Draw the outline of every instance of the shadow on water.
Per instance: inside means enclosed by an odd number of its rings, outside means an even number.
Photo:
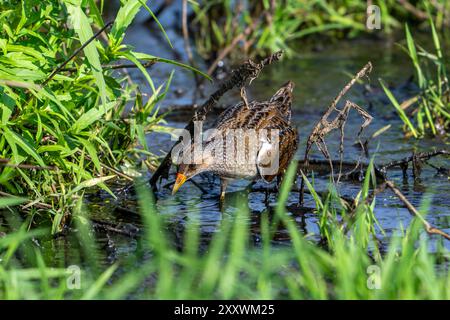
[[[372,62],[374,68],[367,85],[355,85],[346,98],[366,108],[375,119],[365,133],[366,138],[390,123],[390,129],[369,142],[369,152],[379,164],[409,156],[414,151],[426,151],[446,146],[436,139],[425,139],[418,141],[405,139],[401,130],[401,123],[393,108],[381,90],[378,81],[379,77],[396,86],[393,90],[395,95],[400,99],[407,97],[417,89],[409,80],[414,72],[404,53],[392,42],[365,39],[320,45],[320,51],[299,44],[294,58],[282,61],[267,68],[248,90],[251,99],[266,100],[287,80],[295,81],[293,120],[299,132],[300,144],[297,158],[301,157],[305,148],[306,139],[313,126],[333,99],[349,79],[349,74],[354,74],[368,61]],[[182,248],[184,227],[193,216],[199,217],[202,245],[206,245],[214,233],[220,231],[221,221],[232,218],[237,209],[232,203],[248,203],[252,238],[257,246],[260,238],[259,222],[261,214],[275,205],[276,195],[270,195],[268,206],[264,203],[265,193],[248,191],[248,181],[236,181],[230,185],[225,211],[221,212],[218,201],[219,191],[219,180],[207,174],[194,179],[209,192],[204,193],[192,184],[186,183],[176,195],[172,196],[168,188],[160,188],[156,195],[158,212],[168,217],[170,234],[176,245]],[[120,257],[132,255],[138,246],[141,227],[135,195],[115,201],[102,192],[89,195],[87,205],[95,222],[99,222],[100,242],[107,252],[105,262],[110,262]],[[437,175],[435,169],[425,165],[421,182],[414,182],[413,176],[403,179],[401,170],[389,172],[389,177],[394,180],[412,203],[418,208],[425,197],[432,197],[432,204],[427,219],[434,225],[450,233],[450,219],[450,184],[447,176]],[[144,24],[145,17],[141,17],[130,29],[125,41],[135,46],[137,50],[176,60],[187,61],[183,46],[183,40],[177,32],[173,21],[163,15],[161,19],[174,46],[173,51],[158,34],[157,30]],[[191,72],[176,68],[170,91],[160,106],[162,110],[172,108],[172,112],[168,118],[168,127],[184,127],[192,112],[191,106],[195,82]],[[384,245],[400,225],[407,226],[411,220],[409,213],[391,193],[385,192],[377,197],[375,213],[386,234],[378,234]],[[296,207],[299,194],[291,193],[286,206],[300,229],[314,239],[319,241],[317,219],[312,210],[299,211]],[[356,133],[362,120],[355,114],[351,114],[345,130],[345,161],[357,160],[360,151],[354,146]],[[172,143],[168,134],[151,133],[147,138],[150,151],[162,155]],[[171,65],[157,64],[150,71],[156,85],[163,83],[173,69]],[[343,182],[338,186],[342,195],[354,197],[360,189],[360,184],[355,182]],[[339,138],[332,135],[326,139],[333,158],[338,159]],[[138,70],[129,70],[130,74],[140,85],[143,92],[151,92]],[[274,242],[288,245],[290,241],[287,230],[279,229],[275,236]],[[54,250],[62,253],[72,248],[69,240],[52,240],[48,245],[52,247],[63,246],[65,250]],[[327,190],[328,178],[318,176],[315,181],[318,190]],[[239,100],[238,92],[228,94],[221,103],[229,105]],[[438,166],[446,166],[445,159],[436,159],[431,161]],[[314,201],[307,196],[305,206],[314,208]],[[313,154],[313,158],[322,159],[317,149]],[[207,67],[199,60],[198,65],[203,71]],[[117,228],[130,231],[125,233],[115,232]],[[212,91],[213,87],[206,83],[206,91]],[[260,181],[254,187],[264,187]],[[431,241],[431,251],[436,243]]]

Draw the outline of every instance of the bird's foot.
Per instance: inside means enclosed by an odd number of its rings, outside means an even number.
[[[266,188],[265,192],[265,196],[264,201],[265,205],[268,205],[270,196],[270,190]]]
[[[220,210],[223,210],[225,207],[225,193],[221,193],[219,199],[219,204]]]

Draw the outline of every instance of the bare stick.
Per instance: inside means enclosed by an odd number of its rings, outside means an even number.
[[[396,166],[401,167],[406,165],[406,167],[409,162],[414,162],[414,159],[424,161],[428,160],[433,157],[441,155],[448,156],[450,156],[450,151],[446,150],[434,150],[436,151],[427,152],[423,152],[417,153],[413,155],[400,160],[393,161],[385,164],[380,167],[380,171],[384,173],[389,169]]]
[[[105,164],[101,162],[100,161],[100,166],[105,169],[112,172],[121,177],[125,179],[130,181],[134,181],[133,177],[130,176],[116,169]],[[88,161],[92,161],[92,158],[89,156],[85,154],[84,153],[84,158],[88,160]],[[80,151],[76,152],[81,155],[83,153]]]
[[[21,206],[21,209],[24,210],[31,206],[33,206],[42,209],[50,209],[53,207],[50,205],[39,201],[41,200],[37,199],[36,200],[30,201],[28,201],[26,205]],[[0,191],[0,196],[7,197],[17,197],[17,196],[4,192]]]
[[[138,66],[134,64],[109,64],[105,65],[102,65],[102,68],[111,70],[118,69],[138,68]],[[142,64],[142,67],[147,68],[148,68],[154,65],[157,61],[157,59],[150,61]],[[74,72],[78,70],[78,68],[64,68],[59,71],[66,72]]]
[[[412,156],[406,157],[403,159],[390,162],[385,164],[379,165],[374,165],[375,174],[378,178],[382,178],[384,180],[386,175],[388,171],[397,167],[401,168],[409,163],[414,161],[414,157],[418,160],[425,162],[433,158],[441,155],[444,156],[450,156],[450,151],[446,150],[437,150],[429,152],[419,152]],[[329,160],[309,159],[307,164],[309,169],[314,171],[318,171],[324,173],[330,173]],[[353,167],[358,166],[358,163],[353,161],[344,161],[340,164],[340,160],[332,160],[332,165],[335,166],[339,165],[344,169],[348,170]],[[306,165],[304,160],[298,160],[298,169],[305,170]],[[363,169],[367,169],[368,165],[367,163],[361,162],[359,164]],[[445,169],[434,166],[429,163],[426,164],[429,165],[439,171],[445,171]],[[352,171],[345,173],[347,176]]]
[[[135,237],[139,232],[139,228],[135,227],[137,229],[133,230],[127,230],[126,226],[122,226],[119,224],[115,224],[111,222],[107,221],[102,221],[97,219],[89,218],[92,223],[94,228],[103,230],[105,231],[114,233],[130,237]]]
[[[260,20],[255,20],[253,24],[249,26],[245,29],[243,33],[241,33],[234,38],[231,43],[222,50],[217,57],[213,63],[212,63],[207,72],[208,75],[212,75],[221,60],[222,60],[233,50],[240,41],[244,40],[247,36],[251,34],[256,27],[259,21]]]
[[[89,39],[80,47],[76,50],[74,52],[71,56],[62,63],[55,69],[52,72],[48,77],[42,84],[42,86],[44,86],[62,69],[66,66],[68,62],[69,62],[74,58],[88,45],[95,39],[104,31],[108,28],[113,24],[113,21],[110,21],[95,34]]]
[[[425,12],[421,10],[416,8],[416,7],[406,0],[398,0],[398,1],[405,9],[411,13],[416,17],[421,20],[425,20],[428,18],[428,14]]]
[[[0,158],[0,166],[15,168],[27,169],[36,170],[49,170],[54,171],[58,169],[57,167],[51,166],[42,166],[26,164],[16,164],[10,163],[11,161],[10,159]]]
[[[190,131],[192,137],[194,126],[194,121],[200,121],[205,119],[207,114],[217,103],[222,96],[228,91],[235,87],[242,88],[247,81],[251,81],[256,78],[264,67],[280,59],[282,55],[282,51],[278,51],[264,59],[260,63],[256,63],[251,60],[247,61],[238,68],[233,71],[229,79],[223,83],[197,111],[186,126],[185,129]],[[156,188],[156,184],[161,177],[168,178],[169,169],[172,163],[171,156],[172,149],[181,141],[181,137],[170,149],[158,168],[151,177],[150,182],[153,188]]]
[[[435,227],[434,227],[427,221],[423,217],[418,211],[394,184],[391,180],[386,180],[386,186],[391,189],[394,193],[404,204],[406,208],[407,208],[411,215],[417,217],[421,221],[424,226],[425,229],[428,234],[437,234],[443,236],[445,239],[450,240],[450,235],[449,235],[443,231]]]
[[[351,108],[355,109],[364,119],[364,123],[362,124],[358,133],[358,139],[364,128],[371,122],[372,118],[366,111],[352,102],[347,101],[343,109],[342,110],[336,109],[337,105],[340,100],[356,82],[367,74],[371,72],[372,68],[372,64],[369,61],[342,90],[336,97],[321,118],[314,127],[308,138],[304,156],[305,174],[306,176],[308,169],[309,154],[313,144],[316,144],[319,149],[330,162],[330,165],[332,163],[324,141],[325,136],[331,131],[340,128],[342,135],[343,131],[343,127],[347,120],[348,114]],[[302,175],[301,180],[301,184],[299,196],[299,202],[302,206],[304,199],[303,195],[304,193],[304,180]],[[330,121],[328,119],[334,111],[339,113],[334,120]],[[341,136],[340,156],[342,162],[343,147],[342,143],[343,139]]]

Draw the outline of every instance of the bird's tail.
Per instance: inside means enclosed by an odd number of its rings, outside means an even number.
[[[294,83],[291,81],[289,81],[286,83],[271,97],[270,102],[273,103],[277,103],[279,112],[285,117],[287,121],[290,121],[291,115],[292,98],[292,94],[294,87]]]

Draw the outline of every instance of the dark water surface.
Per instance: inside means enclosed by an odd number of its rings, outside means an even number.
[[[381,40],[356,40],[321,44],[319,48],[297,43],[296,56],[267,67],[248,89],[251,99],[266,100],[287,80],[295,82],[293,120],[299,132],[301,142],[296,158],[302,158],[307,137],[316,122],[335,96],[349,80],[349,74],[354,74],[369,60],[374,66],[367,85],[355,85],[345,98],[351,100],[370,112],[375,119],[363,135],[367,138],[385,125],[392,125],[387,131],[369,142],[369,154],[375,157],[375,163],[380,164],[410,156],[413,151],[427,151],[446,147],[445,143],[434,139],[405,139],[401,129],[401,122],[380,88],[378,77],[395,86],[394,93],[400,101],[412,94],[417,88],[407,80],[413,75],[413,69],[406,56],[393,41]],[[208,193],[204,194],[191,183],[186,183],[176,195],[172,196],[169,188],[160,188],[157,194],[157,208],[160,213],[168,216],[171,222],[169,230],[182,245],[181,234],[187,222],[193,217],[199,217],[203,242],[207,242],[214,233],[219,232],[222,219],[232,218],[237,209],[234,203],[247,204],[251,212],[252,236],[258,243],[259,235],[259,216],[267,209],[263,193],[246,191],[249,181],[235,181],[228,189],[226,209],[222,212],[218,206],[219,180],[216,176],[194,178]],[[421,181],[414,181],[410,169],[408,179],[404,179],[400,170],[389,171],[389,176],[417,208],[427,196],[432,198],[432,204],[427,217],[430,223],[450,233],[450,185],[448,176],[436,174],[436,170],[425,164]],[[165,82],[173,68],[175,72],[168,96],[160,104],[161,110],[174,110],[168,118],[167,127],[183,127],[192,114],[193,101],[195,82],[191,72],[163,64],[157,64],[149,71],[157,86]],[[167,45],[157,29],[143,24],[144,16],[134,24],[127,33],[126,42],[135,46],[136,50],[176,60],[187,61],[182,37],[177,32],[173,21],[163,15],[162,21],[174,46],[173,50]],[[133,195],[126,201],[112,199],[102,192],[89,197],[88,207],[97,221],[108,221],[134,234],[134,228],[140,228],[140,221],[133,212],[138,210]],[[393,232],[410,223],[411,216],[392,193],[385,192],[377,196],[375,214],[386,234],[380,232],[379,237],[385,245]],[[108,231],[100,240],[107,249],[113,244],[113,251],[108,257],[109,262],[123,256],[133,255],[140,235],[131,237]],[[295,209],[298,199],[298,193],[291,193],[287,205],[304,233],[316,239],[319,232],[316,217],[313,212],[302,213]],[[345,161],[353,161],[359,159],[360,151],[354,144],[362,119],[352,110],[345,132]],[[149,148],[158,155],[166,152],[172,143],[168,134],[152,133],[147,136]],[[52,241],[48,249],[58,254],[71,255],[70,239]],[[337,186],[343,195],[354,197],[360,189],[359,182],[343,181]],[[339,135],[331,135],[326,139],[333,158],[338,159]],[[151,92],[139,70],[129,70],[132,76],[140,85],[143,92]],[[226,105],[238,102],[239,98],[237,91],[226,95],[220,103]],[[288,231],[280,230],[276,236],[276,242],[289,245]],[[328,177],[317,177],[315,182],[318,190],[327,190]],[[430,161],[437,166],[448,166],[448,162],[440,157]],[[317,149],[313,149],[312,158],[323,159]],[[314,207],[312,199],[307,195],[305,206]],[[214,87],[205,81],[205,92],[211,92]],[[205,71],[207,66],[197,58],[198,67]],[[269,207],[275,205],[276,195],[271,195]],[[430,250],[434,248],[436,238],[432,238]],[[450,244],[446,241],[445,246],[450,250]],[[255,187],[264,185],[259,181]],[[213,119],[218,114],[210,114]],[[56,250],[60,246],[66,250]]]

